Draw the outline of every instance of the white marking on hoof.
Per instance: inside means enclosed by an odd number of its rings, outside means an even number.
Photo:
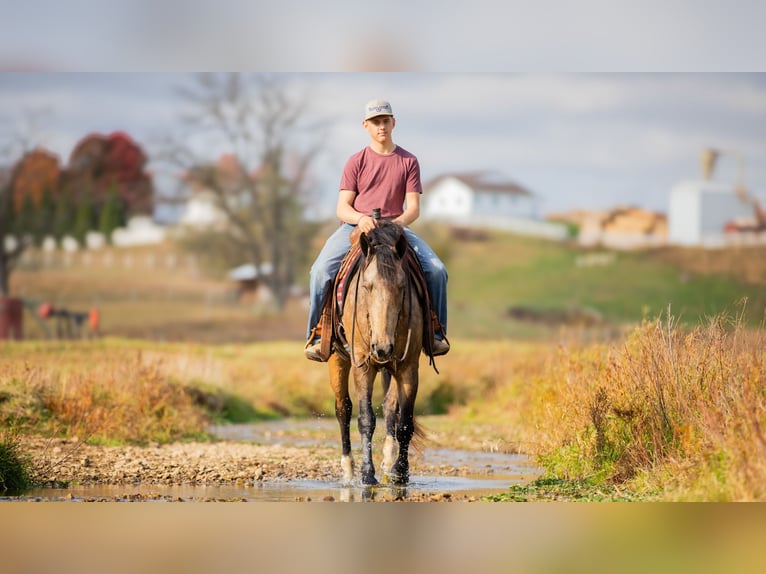
[[[383,454],[382,469],[385,476],[389,474],[394,461],[396,445],[395,439],[391,436],[387,435],[384,443],[383,450]]]
[[[341,460],[341,467],[343,474],[343,484],[350,484],[353,482],[354,468],[353,458],[350,456],[342,455]]]

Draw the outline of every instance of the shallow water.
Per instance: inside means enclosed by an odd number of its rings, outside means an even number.
[[[42,488],[26,492],[21,498],[5,497],[5,500],[86,501],[116,500],[133,501],[338,501],[458,499],[476,498],[506,491],[510,485],[528,483],[541,473],[525,455],[440,448],[425,448],[419,453],[412,453],[420,466],[434,469],[425,474],[413,470],[408,487],[345,485],[338,482],[319,480],[294,480],[257,482],[251,485],[192,486],[188,485],[166,486],[157,485],[79,486],[63,489]],[[328,446],[340,449],[336,421],[324,418],[302,420],[281,420],[249,424],[212,426],[209,430],[220,439],[297,447]],[[359,434],[352,428],[352,445],[357,455],[359,447]]]

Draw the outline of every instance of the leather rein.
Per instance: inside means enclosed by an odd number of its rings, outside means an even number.
[[[350,348],[350,358],[352,365],[356,368],[361,368],[368,364],[372,360],[371,349],[358,365],[355,361],[355,333],[356,329],[359,295],[359,287],[364,271],[367,266],[367,262],[362,269],[361,267],[357,274],[355,286]],[[408,321],[407,339],[404,351],[399,359],[389,361],[394,369],[396,364],[404,361],[408,353],[411,340],[412,330],[412,278],[410,272],[404,271],[407,278],[407,295],[408,309],[407,313]],[[398,331],[399,322],[401,318],[401,312],[404,307],[404,298],[403,296],[397,317],[394,333]],[[367,341],[371,340],[371,328]],[[402,259],[402,264],[406,260]],[[369,326],[369,316],[368,321]]]

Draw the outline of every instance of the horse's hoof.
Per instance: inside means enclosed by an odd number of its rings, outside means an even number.
[[[390,480],[392,485],[400,487],[409,485],[409,476],[405,475],[406,476],[391,476]]]
[[[401,472],[395,472],[392,470],[387,476],[391,484],[395,486],[406,486],[409,482],[409,471]]]
[[[369,477],[363,477],[361,478],[361,482],[363,486],[375,486],[379,483],[378,482],[373,475]]]

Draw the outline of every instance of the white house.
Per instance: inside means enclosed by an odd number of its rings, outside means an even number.
[[[715,246],[725,244],[727,240],[725,229],[726,225],[739,220],[753,217],[753,207],[738,197],[734,184],[708,181],[684,181],[671,188],[668,216],[668,239],[670,243],[681,245]]]
[[[205,190],[195,190],[186,203],[185,207],[178,221],[178,225],[198,228],[209,227],[216,227],[221,225],[226,221],[226,217],[216,205],[214,196],[212,192]]]
[[[166,232],[165,228],[155,223],[151,217],[147,216],[133,216],[128,221],[126,227],[121,227],[114,230],[112,234],[112,241],[115,246],[127,246],[153,244],[161,243],[166,237]]]
[[[455,224],[502,229],[528,235],[534,235],[562,239],[566,237],[567,231],[563,224],[541,221],[539,215],[541,204],[540,198],[520,185],[492,172],[471,172],[441,175],[425,183],[421,204],[421,219],[425,221],[441,221]]]

